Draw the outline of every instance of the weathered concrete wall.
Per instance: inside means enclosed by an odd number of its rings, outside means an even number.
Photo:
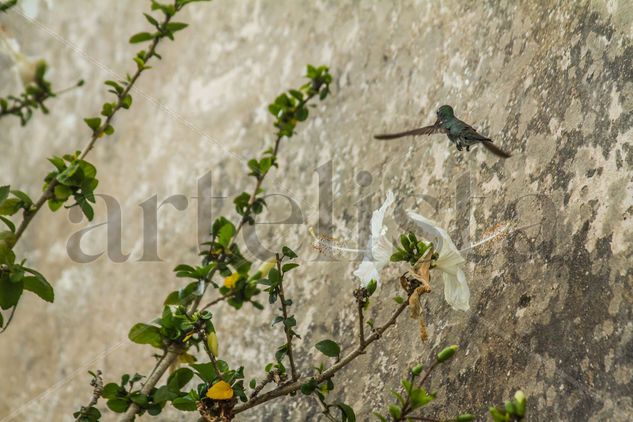
[[[459,343],[463,350],[448,372],[435,374],[431,384],[440,392],[434,414],[447,417],[462,409],[481,414],[520,386],[529,395],[530,420],[629,420],[633,417],[632,226],[633,214],[633,9],[627,1],[593,2],[319,1],[220,1],[192,6],[181,19],[192,25],[172,43],[159,47],[164,59],[140,81],[133,109],[116,117],[117,134],[98,145],[90,159],[99,167],[99,192],[115,197],[122,206],[123,251],[132,257],[116,264],[105,256],[89,264],[74,263],[66,253],[67,237],[87,223],[73,224],[63,213],[39,215],[18,250],[53,281],[57,298],[53,305],[25,296],[11,328],[0,337],[0,421],[62,421],[90,397],[87,369],[102,368],[108,381],[125,372],[149,372],[152,350],[131,343],[125,338],[132,323],[154,318],[166,293],[183,284],[170,273],[176,263],[196,263],[196,180],[211,170],[216,195],[233,195],[248,187],[244,160],[271,143],[273,130],[265,106],[280,91],[297,85],[306,63],[329,64],[335,77],[334,94],[281,150],[280,167],[266,183],[270,191],[291,195],[302,207],[304,224],[281,226],[285,244],[299,247],[304,265],[287,290],[297,303],[298,330],[309,345],[328,335],[351,336],[357,322],[351,309],[354,262],[317,262],[305,229],[318,221],[318,167],[331,162],[333,170],[333,223],[335,236],[353,244],[366,234],[368,197],[374,208],[389,188],[397,195],[399,208],[414,207],[444,224],[463,246],[497,224],[539,225],[470,254],[467,270],[472,292],[470,312],[455,312],[444,302],[440,282],[426,302],[431,341],[420,344],[416,322],[404,318],[393,332],[339,377],[335,394],[354,406],[363,421],[387,401],[407,367],[447,344]],[[48,11],[43,5],[34,23],[14,12],[0,18],[0,23],[19,40],[25,52],[50,61],[54,84],[59,87],[85,77],[87,86],[50,103],[56,107],[49,116],[37,115],[25,130],[9,118],[0,121],[2,152],[0,179],[37,195],[49,166],[45,157],[82,148],[89,136],[81,118],[96,113],[105,95],[102,81],[130,70],[135,47],[126,44],[130,34],[143,29],[145,2],[59,0]],[[269,360],[282,335],[269,327],[272,312],[236,311],[222,304],[214,313],[223,355],[232,363],[246,362],[247,378],[262,375],[261,363]],[[501,162],[480,149],[461,154],[440,137],[377,144],[371,134],[433,122],[435,108],[444,103],[453,104],[458,114],[515,154]],[[179,193],[190,198],[185,212],[165,206],[159,213],[160,262],[138,262],[142,248],[141,203],[157,193],[159,201]],[[316,415],[315,402],[283,399],[243,415],[242,420],[301,420]],[[378,320],[391,310],[398,283],[386,281],[373,312]],[[84,249],[96,253],[104,248],[106,233],[102,227],[85,238]],[[272,200],[268,222],[287,214],[287,203]],[[308,347],[301,352],[300,365],[308,369],[319,357]],[[422,205],[422,193],[438,200],[437,210]],[[106,221],[103,201],[97,208],[96,222]],[[397,276],[400,268],[393,268],[384,275]],[[174,420],[173,412],[155,419]]]

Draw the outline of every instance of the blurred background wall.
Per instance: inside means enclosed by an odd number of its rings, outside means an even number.
[[[449,344],[462,346],[457,359],[430,381],[439,394],[433,413],[444,418],[465,410],[480,414],[521,387],[529,397],[530,420],[630,421],[633,410],[632,236],[633,232],[633,8],[628,2],[400,1],[216,1],[191,5],[178,19],[191,26],[158,48],[163,57],[139,82],[132,109],[116,116],[116,134],[99,142],[89,159],[98,167],[99,191],[121,206],[121,254],[106,253],[88,263],[76,263],[67,253],[68,238],[80,229],[107,222],[106,204],[99,199],[94,223],[81,222],[74,213],[42,210],[16,251],[47,276],[56,289],[54,305],[25,294],[10,329],[0,336],[0,421],[64,421],[92,396],[87,369],[102,369],[106,382],[118,380],[122,373],[150,372],[154,351],[126,340],[131,325],[158,316],[166,293],[184,285],[170,270],[179,263],[197,263],[197,228],[207,229],[210,208],[198,212],[199,179],[209,195],[231,197],[251,187],[245,161],[271,145],[274,132],[266,107],[281,91],[299,85],[307,63],[329,65],[334,78],[332,97],[319,105],[295,138],[281,146],[280,167],[264,182],[269,192],[287,195],[300,205],[300,217],[289,224],[263,224],[255,228],[263,247],[279,248],[282,242],[299,251],[301,266],[286,289],[296,304],[298,331],[306,341],[298,362],[305,370],[323,359],[311,345],[325,337],[340,338],[345,349],[351,347],[356,322],[351,291],[357,283],[351,274],[358,262],[320,256],[311,246],[307,226],[330,226],[336,239],[364,248],[370,214],[392,189],[400,211],[411,207],[440,222],[463,247],[500,224],[527,228],[470,252],[466,269],[472,293],[470,312],[453,311],[445,302],[438,276],[424,306],[431,339],[421,344],[416,321],[403,317],[394,331],[337,377],[333,397],[351,403],[362,421],[387,402],[407,368]],[[45,158],[81,149],[90,137],[82,118],[96,114],[108,95],[102,82],[134,70],[131,58],[139,48],[128,44],[129,36],[148,27],[141,13],[149,9],[149,2],[59,0],[35,3],[0,16],[1,28],[17,40],[23,53],[49,61],[53,86],[61,88],[85,78],[85,86],[50,102],[50,115],[37,114],[25,129],[13,118],[0,119],[0,184],[10,184],[37,196],[50,166]],[[222,356],[232,364],[246,363],[246,380],[263,375],[263,367],[283,340],[279,328],[269,328],[273,313],[247,308],[237,312],[223,303],[213,312]],[[433,122],[435,109],[443,103],[454,105],[456,113],[515,155],[503,162],[479,148],[461,154],[441,136],[380,143],[371,138],[373,133],[406,129]],[[239,420],[314,420],[319,410],[314,400],[285,398],[240,415]],[[158,212],[159,261],[143,260],[142,204],[156,196],[158,204],[174,194],[181,209],[166,204]],[[385,272],[379,298],[369,313],[378,321],[391,313],[400,267]],[[83,237],[82,251],[96,255],[106,250],[106,227],[100,225]],[[259,221],[275,223],[290,215],[288,201],[276,196]],[[21,89],[6,57],[0,59],[3,96]],[[319,186],[332,189],[331,216],[319,211]],[[170,411],[155,420],[196,420],[196,415]],[[234,216],[230,200],[215,200],[212,210]],[[110,411],[103,420],[117,420]]]

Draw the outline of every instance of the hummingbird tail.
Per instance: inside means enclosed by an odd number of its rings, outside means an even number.
[[[501,149],[495,145],[492,141],[488,139],[489,140],[483,141],[481,142],[486,149],[498,157],[507,158],[511,157],[511,154]]]

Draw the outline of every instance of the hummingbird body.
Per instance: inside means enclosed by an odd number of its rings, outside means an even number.
[[[443,132],[456,147],[461,152],[464,148],[468,151],[471,146],[481,143],[487,150],[500,157],[507,158],[512,155],[495,146],[491,139],[481,135],[469,125],[456,117],[451,106],[443,105],[437,111],[437,120],[433,125],[394,134],[375,135],[375,139],[384,140],[394,139],[406,136],[429,135]]]

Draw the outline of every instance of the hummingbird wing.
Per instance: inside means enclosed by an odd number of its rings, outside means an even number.
[[[374,138],[380,140],[387,140],[399,138],[407,136],[430,135],[440,133],[447,133],[446,129],[441,126],[437,124],[432,125],[403,132],[396,133],[390,134],[384,134],[374,135]]]

